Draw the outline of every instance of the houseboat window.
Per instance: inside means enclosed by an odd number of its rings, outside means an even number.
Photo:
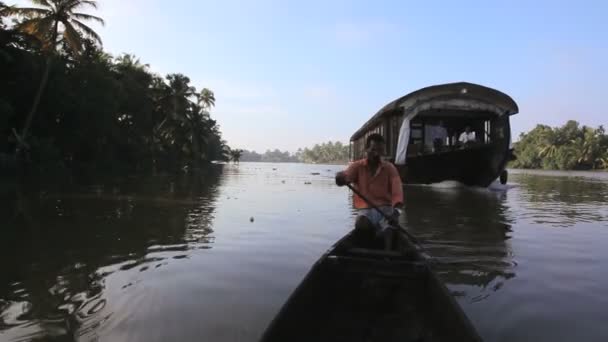
[[[492,134],[491,134],[493,139],[496,140],[501,140],[505,139],[508,133],[507,132],[509,131],[505,131],[506,124],[508,124],[508,116],[505,120],[505,118],[500,118],[493,120],[491,128]]]
[[[464,116],[428,117],[419,117],[410,123],[410,140],[408,148],[408,155],[440,153],[462,148],[471,147],[492,143],[497,137],[497,133],[499,129],[496,122],[481,115],[477,117],[469,117]],[[473,133],[474,131],[475,141],[464,144],[460,143],[459,139],[466,129],[468,126]]]
[[[418,143],[422,143],[423,137],[424,139],[423,128],[423,124],[421,123],[416,123],[412,122],[410,125],[410,132],[411,130],[410,137],[410,143],[416,144]]]
[[[486,120],[485,122],[484,139],[485,137],[484,142],[486,143],[490,143],[491,141],[491,122],[490,120]]]

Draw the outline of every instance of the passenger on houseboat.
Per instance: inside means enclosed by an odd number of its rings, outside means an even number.
[[[461,134],[459,138],[459,142],[465,145],[476,142],[476,136],[475,132],[471,130],[470,126],[465,126],[465,131]]]
[[[425,145],[430,149],[434,151],[442,151],[443,147],[447,145],[447,141],[448,133],[445,127],[443,120],[439,120],[438,124],[434,125],[430,124],[426,126],[427,131],[425,134],[426,139],[425,140]]]

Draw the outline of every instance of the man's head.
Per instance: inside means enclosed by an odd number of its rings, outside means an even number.
[[[385,141],[381,134],[374,133],[369,136],[366,141],[366,152],[368,160],[374,162],[379,162],[381,157],[385,152]]]
[[[465,132],[468,133],[472,132],[471,131],[471,130],[470,126],[466,126],[465,128]]]

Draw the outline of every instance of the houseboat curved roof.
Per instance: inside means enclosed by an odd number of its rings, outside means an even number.
[[[506,115],[512,115],[518,113],[519,109],[515,101],[509,96],[497,90],[476,84],[465,82],[458,82],[431,86],[419,89],[389,103],[381,109],[357,131],[351,136],[351,141],[358,139],[376,125],[386,115],[390,115],[402,107],[404,115],[421,113],[433,110],[439,110],[446,109],[458,111],[482,111],[492,113],[497,116]],[[449,111],[442,114],[449,115]]]

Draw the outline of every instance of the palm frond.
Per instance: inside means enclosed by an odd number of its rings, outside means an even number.
[[[105,21],[102,18],[95,16],[83,13],[72,13],[72,17],[81,20],[90,20],[95,21],[102,25],[105,25]]]
[[[76,30],[71,23],[66,21],[67,22],[62,22],[64,25],[64,30],[63,35],[65,40],[69,46],[75,53],[79,53],[82,49],[82,38]]]
[[[3,16],[7,14],[7,12],[5,12],[11,8],[11,7],[7,5],[0,1],[0,16]]]
[[[206,88],[204,88],[198,95],[198,104],[205,108],[209,108],[215,105],[215,97],[214,93],[210,90]]]
[[[50,15],[49,17],[28,19],[20,23],[16,26],[17,30],[27,34],[33,36],[42,41],[48,41],[52,35],[54,20]]]
[[[97,1],[91,0],[67,0],[65,4],[65,6],[66,10],[70,11],[87,6],[97,9],[98,5]]]
[[[26,17],[29,18],[37,18],[51,15],[53,13],[51,10],[40,8],[27,8],[9,7],[5,10],[6,14]]]
[[[102,45],[102,41],[100,36],[92,29],[88,26],[78,20],[72,18],[71,22],[77,26],[86,36],[93,39],[101,45]]]
[[[50,8],[54,8],[48,0],[30,0],[32,3],[37,5],[44,6]]]

